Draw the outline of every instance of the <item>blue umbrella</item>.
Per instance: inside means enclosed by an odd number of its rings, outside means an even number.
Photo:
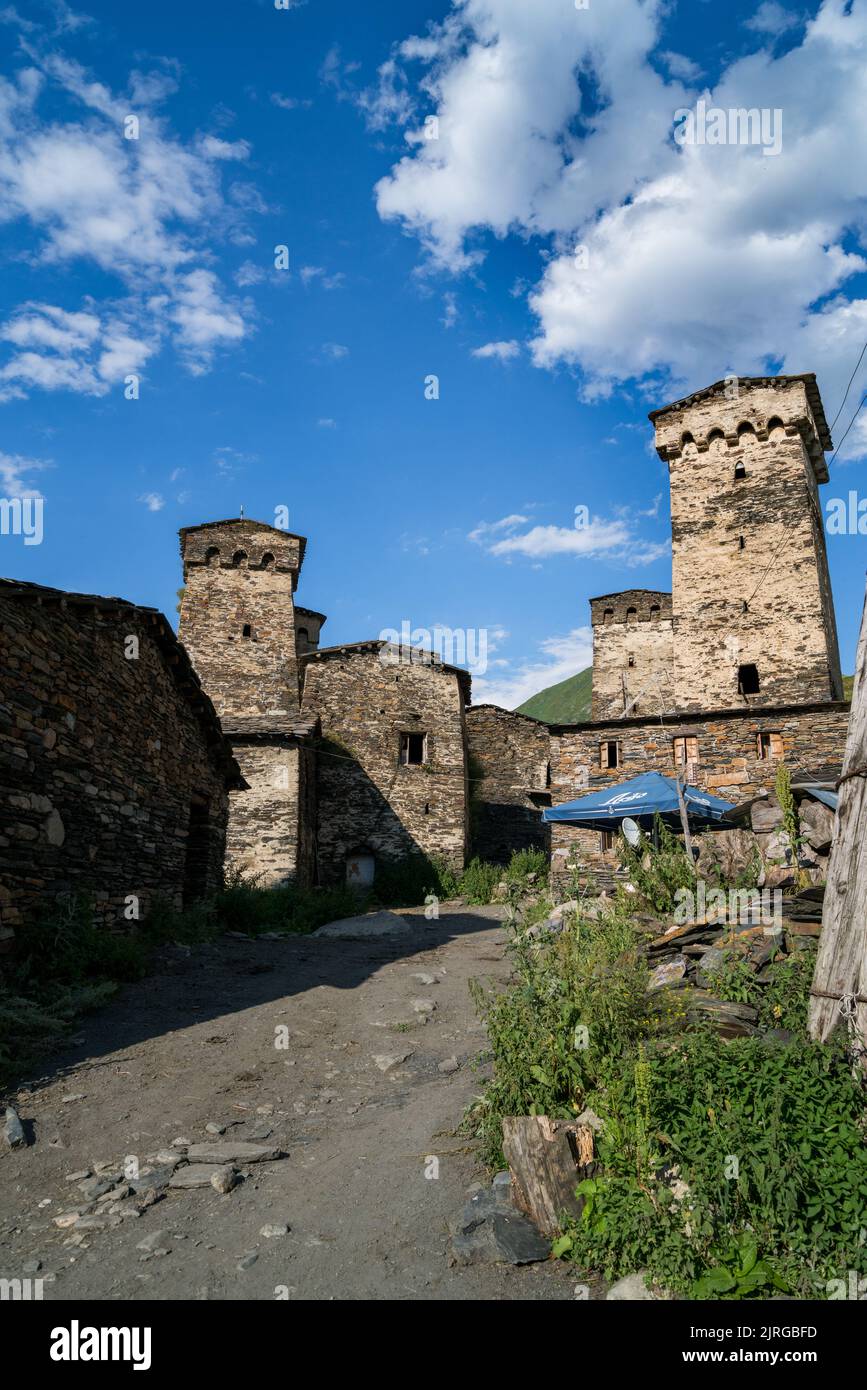
[[[618,831],[625,816],[633,819],[646,830],[652,829],[654,816],[658,813],[666,824],[680,828],[680,817],[676,779],[652,770],[615,786],[609,786],[572,801],[544,809],[543,821],[566,823],[585,828]],[[720,824],[734,805],[687,784],[682,789],[690,825],[700,828]]]

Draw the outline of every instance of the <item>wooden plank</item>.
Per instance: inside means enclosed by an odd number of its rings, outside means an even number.
[[[512,1194],[515,1204],[531,1218],[542,1233],[553,1238],[561,1232],[560,1218],[564,1214],[579,1216],[583,1201],[575,1196],[575,1185],[594,1171],[593,1129],[589,1126],[542,1116],[504,1117],[503,1122],[503,1149],[512,1177]]]
[[[852,703],[825,896],[821,932],[808,1015],[809,1036],[824,1042],[841,1022],[840,998],[861,997],[853,1006],[855,1030],[863,1041],[867,1036],[867,936],[867,668],[867,602],[865,598],[857,656]],[[862,1066],[867,1062],[862,1052]]]

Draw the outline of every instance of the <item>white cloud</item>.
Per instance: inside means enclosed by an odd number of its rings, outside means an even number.
[[[472,355],[477,358],[486,359],[492,358],[501,361],[511,360],[520,354],[520,346],[516,340],[490,342],[473,350]]]
[[[51,462],[0,452],[0,495],[8,499],[15,498],[34,498],[43,496],[40,490],[31,484],[26,475],[37,471],[41,471],[53,466]]]
[[[335,429],[337,426],[337,422],[332,418],[326,417],[318,418],[317,425],[318,428],[327,429]]]
[[[138,370],[170,338],[191,371],[205,371],[216,351],[241,339],[251,330],[244,307],[225,295],[215,270],[201,268],[211,258],[207,241],[243,240],[250,198],[225,199],[220,184],[220,165],[249,155],[249,143],[208,137],[185,145],[154,108],[178,85],[169,63],[151,72],[131,72],[127,96],[116,96],[77,63],[28,40],[30,66],[20,69],[15,81],[0,80],[0,224],[17,222],[30,228],[30,258],[37,264],[91,263],[114,281],[113,298],[76,305],[22,304],[2,328],[2,336],[16,354],[0,370],[3,396],[20,395],[35,387],[101,394],[124,370]],[[139,119],[138,138],[119,138],[131,108]],[[61,116],[58,98],[66,98],[73,114]],[[64,12],[59,16],[67,30],[73,22]],[[42,100],[52,113],[42,116]]]
[[[154,492],[150,492],[139,496],[138,501],[146,506],[148,511],[153,512],[158,512],[165,506],[165,499],[159,494]]]
[[[346,278],[344,272],[336,272],[329,275],[323,266],[306,265],[299,268],[299,275],[305,288],[315,283],[319,283],[326,291],[341,288]]]
[[[539,325],[530,347],[538,367],[567,366],[579,375],[581,395],[590,401],[634,381],[658,403],[725,375],[815,370],[832,415],[864,340],[866,300],[848,300],[844,290],[867,263],[860,251],[867,226],[867,129],[863,73],[867,70],[867,0],[824,0],[795,45],[777,58],[769,46],[732,61],[704,96],[710,106],[782,110],[782,150],[775,157],[752,145],[677,145],[673,139],[675,113],[696,100],[691,56],[667,53],[669,80],[653,67],[666,5],[618,0],[579,11],[560,0],[457,0],[445,21],[395,49],[394,61],[423,65],[410,90],[419,95],[418,114],[438,114],[439,140],[425,140],[421,126],[405,131],[409,150],[375,187],[378,212],[420,238],[429,269],[460,273],[479,264],[490,236],[534,238],[547,257],[544,272],[528,299]],[[752,29],[792,29],[792,12],[762,5]]]
[[[803,22],[803,16],[786,9],[775,0],[763,0],[754,14],[744,22],[744,27],[758,33],[778,36]]]
[[[528,522],[528,518],[521,514],[511,514],[494,522],[481,522],[468,534],[468,539],[478,544],[489,545],[492,537],[499,533],[513,531],[519,526]]]
[[[313,103],[308,99],[300,99],[286,96],[277,92],[270,93],[270,101],[279,108],[285,110],[292,110],[302,108],[309,108]]]
[[[670,50],[661,52],[659,56],[672,76],[686,83],[693,83],[702,75],[702,69],[698,64],[685,55]]]
[[[574,675],[592,665],[592,629],[587,626],[571,630],[568,634],[545,638],[538,645],[542,656],[520,660],[517,664],[499,668],[496,676],[474,676],[472,694],[473,704],[492,703],[507,709],[514,709],[542,690]]]
[[[349,348],[345,345],[332,342],[328,342],[322,345],[322,351],[326,358],[333,361],[337,361],[346,357],[349,352]]]

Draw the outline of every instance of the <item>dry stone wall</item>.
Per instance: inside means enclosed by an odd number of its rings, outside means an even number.
[[[145,916],[156,894],[176,905],[219,886],[225,845],[228,781],[238,776],[213,709],[162,614],[121,603],[4,582],[0,587],[0,666],[5,674],[0,720],[0,927],[7,936],[20,923],[79,893],[92,899],[102,920],[123,924]]]
[[[529,848],[547,849],[549,837],[542,815],[543,806],[550,803],[550,739],[547,725],[522,715],[491,705],[479,705],[467,710],[466,719],[470,792],[470,853],[491,862],[507,863],[514,851]]]
[[[320,719],[322,737],[317,757],[317,851],[319,880],[327,885],[344,882],[347,857],[363,847],[381,864],[420,854],[440,857],[458,869],[464,865],[467,841],[467,783],[464,711],[469,682],[466,673],[433,661],[420,661],[417,653],[404,648],[399,657],[389,658],[381,641],[319,651],[303,658],[303,714]],[[424,761],[418,766],[400,762],[403,735],[424,736]]]

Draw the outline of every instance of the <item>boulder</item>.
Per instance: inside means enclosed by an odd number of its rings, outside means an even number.
[[[799,816],[802,838],[816,853],[827,854],[831,848],[835,816],[834,812],[821,802],[806,798],[800,803]]]
[[[528,1218],[514,1208],[502,1192],[482,1190],[476,1193],[465,1205],[459,1219],[453,1224],[451,1244],[453,1263],[463,1265],[482,1263],[502,1263],[520,1265],[548,1259],[552,1245]]]
[[[756,800],[750,810],[751,827],[754,832],[770,832],[782,826],[783,822],[783,813],[776,796],[770,795],[767,799]]]

